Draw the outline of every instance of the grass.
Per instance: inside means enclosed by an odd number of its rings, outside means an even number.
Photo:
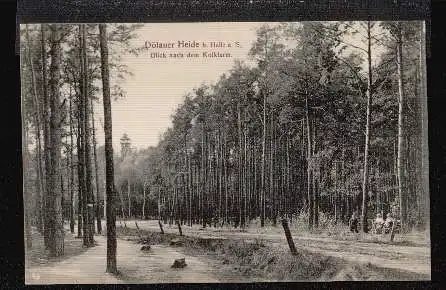
[[[353,264],[341,259],[299,249],[298,255],[292,255],[286,245],[272,245],[261,239],[255,239],[251,241],[236,239],[203,238],[186,236],[180,237],[176,234],[154,232],[118,227],[117,232],[119,237],[126,237],[135,241],[140,240],[140,235],[151,244],[168,244],[172,238],[180,238],[183,242],[182,250],[191,255],[204,255],[215,260],[219,265],[226,265],[234,271],[238,271],[249,281],[320,281],[343,280],[402,280],[425,279],[424,275],[376,267],[370,264]]]

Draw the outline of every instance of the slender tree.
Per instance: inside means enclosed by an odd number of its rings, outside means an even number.
[[[105,144],[106,176],[106,193],[107,207],[106,211],[107,225],[107,265],[106,270],[107,272],[116,274],[117,270],[116,251],[117,247],[116,236],[116,217],[115,200],[114,177],[113,151],[112,140],[112,119],[110,94],[109,67],[107,37],[107,29],[106,24],[99,24],[100,38],[101,70],[103,93],[104,117]]]
[[[402,50],[403,44],[401,23],[397,21],[396,30],[397,62],[398,86],[398,145],[397,164],[398,186],[399,203],[401,223],[404,230],[407,225],[407,215],[406,200],[407,188],[405,179],[404,164],[406,156],[405,155],[405,119],[405,103],[404,92],[403,69],[403,61]]]
[[[362,228],[363,232],[368,232],[367,213],[369,190],[369,154],[370,140],[371,114],[372,98],[373,94],[372,89],[372,54],[371,47],[372,37],[371,32],[372,26],[371,21],[367,21],[367,91],[366,95],[367,99],[366,110],[366,120],[365,137],[365,141],[363,173],[362,196],[362,209],[361,216]]]
[[[47,209],[49,218],[48,222],[49,238],[49,248],[51,256],[61,256],[64,252],[64,235],[62,215],[62,196],[60,180],[61,172],[60,164],[61,156],[61,113],[61,100],[59,84],[61,75],[60,69],[61,63],[61,38],[60,27],[58,24],[50,25],[51,35],[51,48],[50,52],[51,60],[49,84],[50,88],[50,133],[50,155],[51,165],[48,169],[48,200]]]
[[[97,147],[95,128],[94,109],[93,101],[94,100],[90,99],[90,107],[92,123],[92,132],[93,150],[93,154],[95,170],[95,177],[96,199],[96,205],[95,210],[97,226],[97,231],[100,235],[101,234],[102,230],[101,222],[100,201],[100,192],[98,168]]]

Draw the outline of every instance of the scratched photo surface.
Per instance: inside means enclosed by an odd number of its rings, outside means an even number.
[[[308,22],[245,22],[20,24],[20,41],[25,248],[25,284],[88,284],[179,283],[384,280],[431,280],[426,73],[426,25],[424,21],[382,21]]]

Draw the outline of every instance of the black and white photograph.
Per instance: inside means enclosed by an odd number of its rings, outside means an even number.
[[[430,199],[426,64],[426,21],[400,21],[350,21],[103,23],[25,23],[19,25],[22,136],[25,284],[117,284],[377,281],[431,281]]]

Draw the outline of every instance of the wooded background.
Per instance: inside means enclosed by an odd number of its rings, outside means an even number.
[[[117,196],[116,211],[106,212],[124,218],[158,218],[171,223],[245,227],[259,220],[261,226],[277,223],[280,218],[305,220],[310,230],[328,224],[345,224],[355,210],[361,215],[363,232],[368,230],[368,220],[378,212],[391,213],[401,221],[404,231],[429,228],[429,193],[427,171],[427,130],[425,44],[425,22],[358,21],[354,22],[310,22],[267,24],[259,28],[249,56],[257,63],[253,66],[239,62],[215,84],[200,87],[186,95],[173,117],[171,127],[165,132],[157,146],[141,150],[132,149],[130,136],[122,136],[120,153],[115,150],[110,174],[115,178],[108,190],[114,185]],[[21,25],[21,65],[24,141],[24,192],[26,229],[33,225],[44,234],[46,244],[57,255],[63,252],[63,219],[69,220],[71,230],[83,236],[85,245],[92,245],[94,231],[102,232],[100,219],[104,217],[106,173],[106,153],[114,149],[97,146],[95,120],[94,107],[104,94],[104,77],[110,69],[109,87],[112,99],[126,96],[117,83],[130,72],[119,60],[124,53],[138,54],[142,49],[130,45],[140,25],[108,24],[109,32],[100,36],[98,24]],[[106,56],[102,45],[107,41],[111,51]],[[381,57],[372,63],[379,46]]]

